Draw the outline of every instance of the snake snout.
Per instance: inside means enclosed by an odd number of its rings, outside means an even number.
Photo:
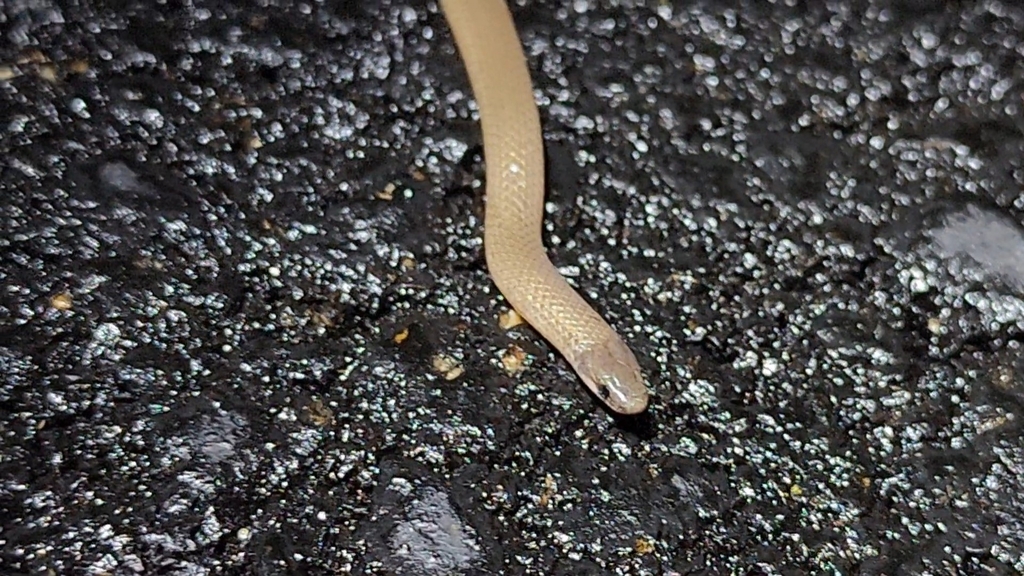
[[[640,368],[631,350],[617,335],[613,334],[606,341],[588,348],[580,354],[576,369],[586,385],[612,410],[619,413],[629,415],[639,414],[647,408],[649,397]]]

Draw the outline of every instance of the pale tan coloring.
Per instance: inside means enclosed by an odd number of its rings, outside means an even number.
[[[529,73],[513,20],[504,0],[440,0],[440,4],[449,23],[479,107],[485,151],[487,191],[484,242],[487,265],[494,282],[516,311],[563,354],[589,389],[613,411],[624,414],[636,414],[646,409],[649,395],[638,364],[631,350],[601,316],[567,284],[546,255],[541,237],[544,199],[544,172],[543,141]]]

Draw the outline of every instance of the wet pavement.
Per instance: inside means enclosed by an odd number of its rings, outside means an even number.
[[[590,397],[563,359],[528,327],[499,325],[507,306],[488,279],[482,253],[483,173],[481,139],[467,82],[444,20],[433,4],[322,2],[109,3],[103,8],[24,0],[0,6],[0,564],[5,574],[889,574],[1004,574],[1024,572],[1024,451],[1019,422],[1024,404],[1024,10],[1012,3],[893,1],[647,3],[531,2],[514,8],[541,104],[550,173],[545,237],[554,262],[632,344],[656,398],[645,418],[618,422]]]

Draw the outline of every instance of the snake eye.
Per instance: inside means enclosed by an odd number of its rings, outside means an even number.
[[[579,360],[574,366],[586,385],[613,411],[623,414],[636,414],[645,410],[648,402],[648,393],[635,358],[623,341],[613,334],[609,339],[592,346],[579,355]]]

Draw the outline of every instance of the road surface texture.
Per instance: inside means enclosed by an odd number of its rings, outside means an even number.
[[[617,420],[600,408],[553,349],[526,326],[506,327],[508,308],[486,273],[481,242],[485,201],[481,136],[466,77],[444,18],[434,3],[262,0],[87,3],[15,0],[0,7],[0,561],[2,574],[652,574],[1003,574],[1024,572],[1024,9],[1014,2],[899,0],[641,2],[601,0],[527,1],[512,6],[537,88],[550,170],[545,238],[554,262],[632,345],[655,393],[650,411],[639,420]]]

